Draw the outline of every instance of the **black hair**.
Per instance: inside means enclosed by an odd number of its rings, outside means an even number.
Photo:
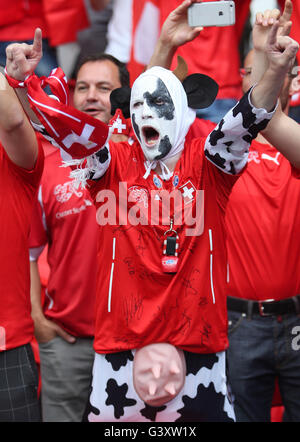
[[[112,55],[104,53],[94,53],[96,54],[91,54],[80,58],[77,63],[74,72],[74,77],[76,81],[78,73],[80,69],[85,63],[89,62],[102,61],[106,61],[106,60],[110,61],[116,65],[119,71],[119,77],[121,85],[126,87],[130,87],[130,78],[128,70],[126,64],[120,61]]]

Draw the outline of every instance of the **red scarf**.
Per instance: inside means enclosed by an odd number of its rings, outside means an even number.
[[[6,74],[7,81],[13,87],[27,87],[28,93],[28,99],[31,107],[45,128],[48,133],[55,141],[62,148],[75,159],[79,159],[87,157],[98,151],[103,147],[112,133],[120,133],[120,126],[123,134],[127,132],[129,128],[123,126],[126,122],[119,108],[109,126],[85,113],[69,106],[69,90],[66,76],[61,68],[53,69],[49,77],[38,77],[34,74],[27,77],[24,82],[19,82],[10,77]],[[42,89],[49,86],[53,95],[48,96]]]

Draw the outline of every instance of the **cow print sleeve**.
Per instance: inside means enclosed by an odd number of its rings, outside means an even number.
[[[250,89],[237,104],[237,105],[228,112],[220,122],[216,128],[212,131],[206,140],[205,145],[205,155],[211,162],[226,173],[234,175],[239,173],[247,163],[249,147],[253,139],[265,128],[272,117],[276,109],[269,113],[264,109],[255,108],[251,103],[250,96],[252,89]]]
[[[108,142],[96,153],[84,159],[80,160],[73,159],[65,150],[61,149],[54,139],[50,136],[42,124],[37,124],[32,121],[30,122],[35,130],[43,135],[43,137],[60,150],[62,161],[62,166],[66,167],[70,166],[73,170],[69,176],[74,179],[74,185],[77,187],[85,187],[88,180],[98,180],[103,176],[109,167],[111,158]]]

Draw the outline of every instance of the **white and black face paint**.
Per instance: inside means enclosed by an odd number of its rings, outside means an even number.
[[[152,76],[148,76],[147,79],[142,77],[137,80],[132,91],[131,102],[131,117],[134,130],[140,142],[142,149],[147,160],[151,161],[163,159],[170,151],[175,141],[176,127],[175,106],[171,96],[164,82],[159,78]]]

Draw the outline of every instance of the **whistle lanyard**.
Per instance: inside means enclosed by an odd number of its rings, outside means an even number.
[[[177,231],[173,228],[174,224],[174,218],[170,213],[170,225],[168,230],[164,234],[163,242],[162,263],[162,268],[163,272],[168,273],[176,273],[178,268],[178,264],[179,258],[178,259],[179,237]],[[159,177],[155,174],[153,178],[154,185],[160,190],[164,188],[163,183]],[[173,190],[178,186],[179,182],[179,173],[175,170],[172,180],[173,187],[172,190]]]
[[[178,257],[179,237],[176,230],[173,229],[173,224],[174,222],[172,217],[170,223],[170,228],[164,234],[164,243],[163,247],[162,266],[164,273],[176,273],[178,268]]]

